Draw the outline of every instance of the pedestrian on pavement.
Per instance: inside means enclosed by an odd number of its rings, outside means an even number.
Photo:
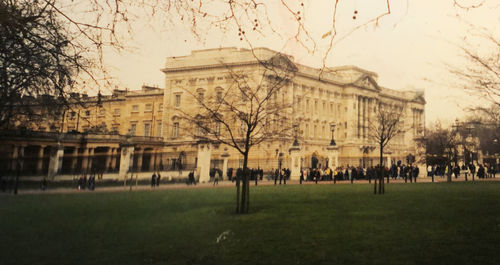
[[[220,175],[218,170],[215,170],[214,181],[213,186],[218,185],[219,178],[219,174]]]
[[[160,172],[157,172],[156,185],[158,188],[160,186],[160,182],[161,178]]]
[[[157,177],[155,173],[152,174],[151,183],[151,188],[154,188],[156,184],[156,177]]]
[[[284,174],[284,169],[283,169],[279,171],[279,185],[283,184],[282,183],[283,178]]]
[[[279,176],[279,169],[276,169],[274,175],[274,185],[277,185],[277,181]]]

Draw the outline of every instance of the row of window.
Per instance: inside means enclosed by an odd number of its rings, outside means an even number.
[[[181,105],[181,94],[179,93],[180,94],[175,94],[174,106],[176,107],[180,107]],[[204,101],[205,94],[203,91],[199,91],[197,94],[197,101],[201,103]],[[216,101],[217,103],[221,103],[223,99],[223,92],[221,91],[217,91],[216,94]],[[241,91],[241,97],[242,101],[248,101],[249,99],[249,95],[243,91]]]
[[[147,122],[144,124],[143,136],[153,136],[152,133],[152,127],[151,123]],[[162,122],[157,122],[156,125],[156,132],[154,136],[161,136],[162,130]],[[137,129],[137,123],[131,123],[130,127],[129,132],[131,135],[136,135]]]
[[[145,104],[145,107],[144,112],[149,112],[153,111],[153,105],[152,103],[150,104]],[[69,119],[75,119],[77,115],[80,115],[79,112],[71,111],[69,114]],[[120,116],[121,114],[121,110],[120,108],[117,108],[113,109],[113,115],[116,116]],[[138,113],[139,111],[139,106],[137,103],[136,105],[132,105],[132,109],[131,112],[134,113]],[[90,117],[91,115],[91,111],[89,110],[85,110],[82,114],[83,117]],[[105,109],[101,107],[98,111],[98,116],[105,116]],[[163,103],[160,103],[159,106],[158,111],[162,111],[163,109]]]

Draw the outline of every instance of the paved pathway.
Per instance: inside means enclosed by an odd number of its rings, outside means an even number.
[[[49,194],[72,193],[97,192],[120,192],[156,190],[187,189],[212,188],[221,188],[234,187],[235,183],[228,181],[219,181],[219,184],[215,186],[211,183],[203,183],[195,185],[188,185],[179,183],[173,184],[163,184],[158,187],[153,188],[149,185],[132,185],[132,187],[128,186],[113,186],[99,187],[99,182],[96,183],[96,188],[94,191],[84,190],[79,190],[72,188],[55,188],[53,189],[49,188],[44,191],[40,189],[20,189],[17,194]],[[351,181],[339,181],[335,184],[331,181],[319,181],[317,185],[351,185]],[[274,186],[274,180],[265,180],[257,182],[259,186]],[[431,183],[432,179],[428,176],[423,178],[418,178],[417,183]],[[495,178],[479,179],[476,176],[475,180],[480,182],[487,181],[500,181],[499,177]],[[464,182],[466,178],[460,177],[457,179],[453,177],[452,182]],[[368,180],[358,180],[353,182],[356,184],[368,184]],[[439,183],[446,182],[446,177],[442,178],[438,177],[434,181]],[[404,183],[403,179],[394,180],[390,178],[390,183]],[[299,185],[299,181],[287,181],[287,185]],[[316,185],[314,181],[309,181],[307,182],[303,182],[303,185]],[[0,195],[13,194],[8,192],[4,193],[0,192]],[[251,187],[253,187],[255,182],[251,181]],[[471,182],[470,176],[467,181]],[[413,184],[408,181],[409,185]]]

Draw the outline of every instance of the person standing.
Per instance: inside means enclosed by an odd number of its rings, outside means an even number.
[[[414,171],[414,182],[417,183],[417,179],[419,174],[419,168],[416,164],[415,166]]]
[[[258,185],[259,171],[257,169],[252,169],[252,174],[254,178],[255,184],[256,187]]]
[[[219,177],[220,174],[218,170],[215,170],[214,179],[214,181],[213,186],[218,185]]]
[[[474,180],[475,175],[476,171],[476,168],[474,164],[472,163],[470,163],[468,167],[469,167],[469,170],[471,174],[472,180],[473,182]]]
[[[289,177],[290,177],[291,172],[287,167],[285,170],[284,183],[285,186],[286,184],[286,182]]]
[[[457,163],[456,165],[455,163],[455,167],[453,168],[453,172],[456,179],[457,179],[460,174],[460,168]]]
[[[281,169],[279,172],[279,185],[283,184],[282,183],[282,182],[284,175],[284,169]]]
[[[195,185],[194,173],[195,172],[191,171],[188,176],[188,185],[194,184]]]
[[[232,182],[234,182],[233,175],[233,168],[229,168],[227,171],[228,179]]]
[[[276,169],[274,175],[274,185],[277,185],[277,181],[279,176],[279,169]]]
[[[157,172],[156,185],[158,188],[160,186],[160,182],[161,178],[160,172]]]
[[[93,191],[95,188],[95,174],[91,174],[91,176],[89,178],[89,190]]]
[[[301,185],[304,179],[304,172],[302,169],[300,172],[300,178],[299,182]]]
[[[47,185],[47,178],[44,176],[42,179],[41,185],[41,189],[44,191],[46,189]],[[2,179],[2,177],[0,174],[0,183],[2,183],[2,184],[0,184],[2,188],[0,189],[3,191],[4,191],[3,184],[1,179]]]
[[[153,172],[151,180],[151,188],[154,188],[156,184],[156,177],[157,177],[155,172]]]

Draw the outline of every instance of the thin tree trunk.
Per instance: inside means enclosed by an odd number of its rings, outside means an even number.
[[[377,194],[377,182],[378,176],[375,176],[374,181],[374,194]]]
[[[383,180],[382,172],[380,171],[379,183],[379,187],[378,194],[382,194],[382,190]]]
[[[236,175],[236,213],[240,213],[240,175],[239,177],[237,173]]]
[[[247,167],[248,159],[248,149],[247,151],[244,155],[243,170],[243,184],[241,198],[240,213],[248,213],[249,209],[249,171]]]
[[[379,189],[378,194],[382,194],[383,184],[384,181],[383,176],[383,146],[381,141],[380,143],[379,150],[380,150],[379,173]]]
[[[250,193],[249,189],[250,185],[250,178],[251,177],[247,176],[246,193],[246,202],[245,213],[248,213],[249,209],[249,201],[250,201],[249,197]]]
[[[246,177],[245,168],[243,171],[243,177],[242,184],[243,182],[241,193],[240,209],[240,213],[244,213],[247,211],[245,210],[246,204]]]
[[[384,178],[383,174],[386,172],[384,171],[386,170],[382,169],[382,177],[381,181],[382,185],[382,194],[385,194],[385,184],[383,180],[383,176]]]

